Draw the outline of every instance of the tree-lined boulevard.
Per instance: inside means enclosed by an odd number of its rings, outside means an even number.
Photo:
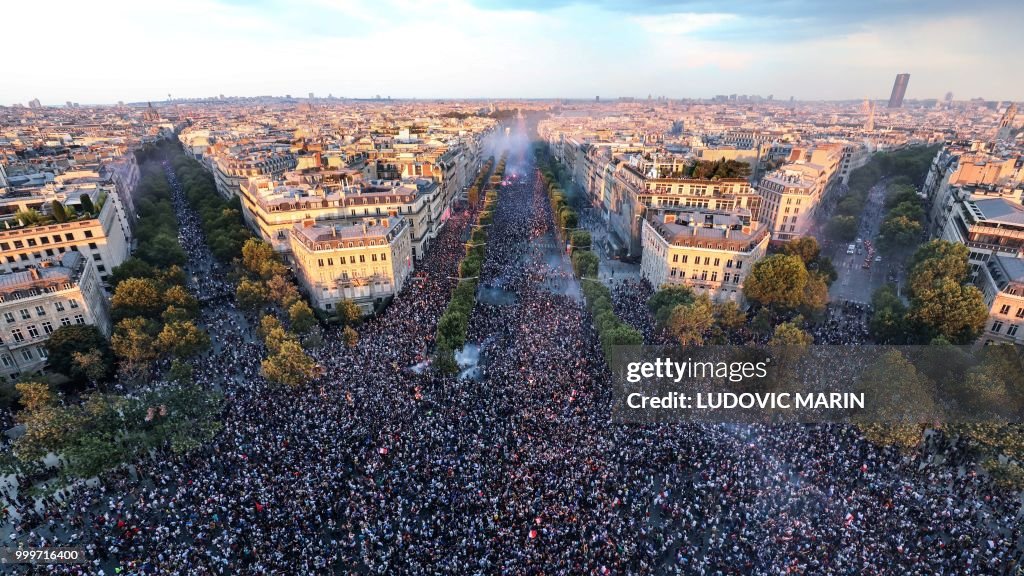
[[[1020,494],[1000,487],[977,463],[968,438],[932,431],[911,448],[882,447],[851,426],[618,425],[610,421],[611,386],[605,350],[612,343],[759,339],[795,345],[809,341],[800,314],[831,314],[819,297],[829,275],[812,249],[777,255],[765,266],[751,296],[764,313],[748,320],[738,310],[713,304],[684,290],[658,292],[635,280],[596,284],[592,258],[566,255],[565,244],[589,244],[566,229],[577,227],[536,162],[529,124],[521,119],[497,148],[504,183],[452,216],[408,283],[383,312],[358,325],[351,317],[325,326],[310,320],[282,266],[260,244],[229,234],[210,239],[228,220],[211,225],[210,217],[223,212],[186,197],[198,184],[170,162],[166,165],[178,251],[159,232],[149,267],[183,266],[175,281],[153,271],[152,286],[131,275],[120,281],[139,297],[119,304],[120,357],[137,350],[139,363],[122,363],[123,398],[194,389],[168,380],[186,381],[220,408],[191,446],[179,450],[163,435],[91,483],[78,478],[39,501],[4,488],[6,527],[16,545],[85,547],[89,564],[47,567],[54,574],[787,574],[1012,574],[1023,553]],[[953,291],[960,255],[937,244],[914,261],[909,319],[930,336],[961,334],[971,323],[930,311]],[[466,342],[481,350],[477,374],[458,374],[447,352]],[[184,407],[169,404],[140,414],[141,422],[181,417]],[[166,350],[132,340],[167,332]],[[120,324],[135,318],[161,323],[161,328]],[[38,388],[34,406],[52,401]],[[164,298],[145,298],[152,287]]]

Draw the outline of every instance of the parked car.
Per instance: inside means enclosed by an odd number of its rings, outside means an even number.
[[[854,254],[856,251],[856,246],[853,244],[848,244],[847,254],[850,255]]]

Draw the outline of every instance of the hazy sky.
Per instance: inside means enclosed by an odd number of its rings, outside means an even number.
[[[717,94],[772,94],[778,99],[887,99],[896,72],[911,72],[907,98],[940,98],[949,90],[958,98],[1024,99],[1019,33],[1024,23],[1022,0],[951,1],[947,0],[786,0],[713,2],[701,0],[164,0],[37,1],[11,0],[2,6],[7,64],[0,75],[0,105],[38,98],[45,104],[159,100],[174,97],[275,94],[363,97],[603,97],[631,96],[708,97]]]

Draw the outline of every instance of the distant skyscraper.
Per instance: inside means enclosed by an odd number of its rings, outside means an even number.
[[[896,77],[888,104],[888,108],[901,108],[909,81],[910,75],[909,73],[900,73]]]
[[[309,92],[308,97],[310,100],[314,99],[314,92]]]

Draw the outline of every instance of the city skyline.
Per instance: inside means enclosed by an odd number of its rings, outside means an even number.
[[[913,74],[907,100],[938,99],[950,90],[960,99],[1018,100],[1024,92],[1024,79],[1007,73],[1014,29],[1024,21],[1024,13],[1011,2],[999,1],[980,6],[941,1],[923,8],[912,3],[873,2],[857,8],[815,6],[807,2],[743,2],[725,7],[698,1],[658,0],[624,6],[604,1],[459,0],[447,2],[312,0],[289,4],[274,0],[245,3],[232,0],[188,0],[164,6],[159,15],[133,3],[112,0],[99,9],[59,1],[46,22],[47,37],[76,39],[82,50],[69,50],[69,43],[39,42],[39,27],[11,27],[7,32],[12,46],[29,46],[38,62],[66,62],[65,66],[11,66],[0,89],[0,104],[25,103],[38,97],[43,104],[104,104],[213,96],[298,95],[411,98],[595,98],[635,97],[702,98],[734,93],[812,100],[885,100],[896,72]],[[28,21],[37,16],[32,5],[19,3],[7,8],[12,21]],[[84,57],[78,63],[67,59],[76,52]],[[104,33],[82,36],[90,28]]]

